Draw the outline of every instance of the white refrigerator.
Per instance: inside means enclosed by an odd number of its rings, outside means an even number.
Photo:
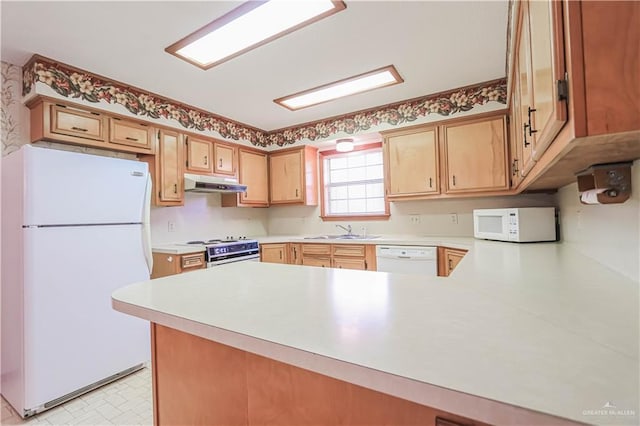
[[[2,351],[1,366],[2,394],[21,416],[28,417],[139,369],[150,359],[150,340],[148,322],[114,311],[111,307],[111,293],[122,286],[149,279],[152,263],[149,233],[149,209],[151,186],[147,163],[36,147],[28,145],[2,159]]]

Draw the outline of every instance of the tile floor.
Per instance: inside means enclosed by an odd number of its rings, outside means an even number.
[[[1,410],[1,425],[84,425],[88,426],[107,425],[152,425],[152,393],[150,368],[145,368],[139,371],[108,385],[102,387],[57,407],[25,420],[21,419],[3,398]]]

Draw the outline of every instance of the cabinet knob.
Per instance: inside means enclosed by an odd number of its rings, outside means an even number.
[[[452,183],[454,187],[456,184],[456,178],[454,174],[452,177]]]
[[[138,138],[128,137],[125,138],[125,139],[130,141],[134,141],[134,142],[138,141]]]
[[[87,129],[78,127],[74,126],[73,125],[72,129],[78,131],[86,132],[89,130]]]
[[[432,179],[430,176],[429,181],[429,187],[432,188]]]
[[[174,194],[177,194],[177,184],[174,184]]]
[[[223,160],[221,157],[219,160],[219,166],[220,168],[223,167]]]
[[[528,147],[530,144],[531,143],[527,141],[527,129],[529,126],[529,124],[528,123],[524,123],[523,128],[524,131],[523,134],[524,147]]]
[[[204,165],[208,165],[208,157],[206,154],[204,157]]]

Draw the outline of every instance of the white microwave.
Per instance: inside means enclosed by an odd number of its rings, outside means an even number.
[[[474,226],[474,237],[480,239],[515,242],[531,242],[556,241],[556,223],[554,207],[532,207],[526,208],[482,209],[473,210]]]

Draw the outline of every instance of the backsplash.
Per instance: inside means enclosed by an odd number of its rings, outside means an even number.
[[[351,225],[354,233],[361,234],[366,227],[366,234],[403,234],[436,236],[469,237],[473,236],[473,227],[472,210],[480,208],[556,206],[554,196],[546,193],[514,196],[456,199],[425,200],[394,202],[390,203],[391,218],[386,221],[353,221],[323,222],[320,218],[320,207],[289,206],[288,207],[269,207],[268,235],[288,235],[303,234],[310,235],[343,233],[335,224]],[[453,223],[451,213],[457,214],[457,223]],[[412,219],[417,221],[420,223],[412,223]]]
[[[191,240],[245,236],[262,236],[267,235],[268,209],[254,208],[222,208],[220,194],[185,193],[185,206],[173,207],[152,207],[151,214],[151,236],[153,245],[177,242],[185,242]]]
[[[560,188],[557,194],[557,200],[560,210],[560,218],[561,230],[564,242],[571,245],[582,253],[636,281],[640,281],[640,160],[636,160],[633,164],[632,171],[632,195],[625,203],[604,205],[584,205],[580,203],[576,183]]]

